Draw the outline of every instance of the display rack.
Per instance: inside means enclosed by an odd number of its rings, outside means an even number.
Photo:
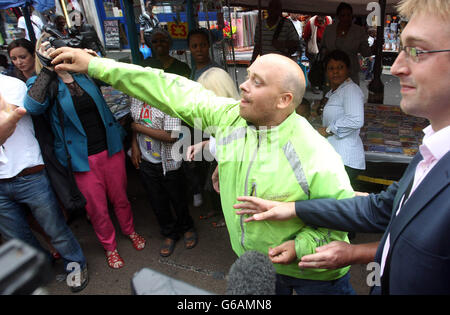
[[[423,137],[423,130],[429,123],[426,119],[407,115],[402,112],[399,106],[366,103],[364,106],[365,113],[364,118],[365,124],[361,129],[360,134],[364,147],[366,161],[373,162],[398,163],[408,164],[417,152]],[[315,109],[320,101],[316,101],[312,107],[312,114],[309,122],[316,128],[321,126],[321,119],[316,113]]]

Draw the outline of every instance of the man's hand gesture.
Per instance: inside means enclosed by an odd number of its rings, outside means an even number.
[[[236,209],[243,209],[235,212],[239,215],[254,215],[244,220],[246,222],[254,221],[271,220],[282,221],[297,217],[296,216],[295,207],[295,202],[279,202],[267,200],[255,197],[246,196],[242,196],[237,198],[238,201],[242,201],[244,203],[239,203],[232,206]]]

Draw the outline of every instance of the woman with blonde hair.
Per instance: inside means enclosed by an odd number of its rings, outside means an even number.
[[[236,99],[239,100],[240,96],[235,84],[229,74],[221,68],[213,67],[204,72],[199,78],[197,82],[201,84],[207,89],[213,91],[218,96]],[[215,138],[210,135],[210,139],[191,146],[187,150],[187,160],[192,161],[197,154],[202,151],[205,146],[208,145],[209,152],[214,156],[214,160],[210,162],[208,175],[205,190],[213,193],[209,196],[211,196],[213,207],[216,208],[221,209],[220,200],[214,190],[218,192],[216,188],[213,189],[213,184],[211,178],[216,171],[217,165],[215,153]],[[213,227],[224,227],[225,225],[223,218],[217,222],[213,222]],[[200,217],[205,219],[215,215],[216,211],[212,210],[204,217]]]
[[[37,115],[47,112],[55,139],[54,148],[57,159],[63,166],[68,167],[67,155],[71,155],[71,164],[78,187],[87,201],[86,210],[96,234],[106,253],[108,266],[114,269],[120,268],[125,264],[117,250],[115,229],[108,212],[108,199],[112,204],[122,232],[129,237],[135,250],[142,250],[145,246],[145,239],[135,232],[131,206],[126,193],[127,180],[125,166],[125,158],[122,141],[124,133],[121,126],[114,118],[105,101],[101,92],[92,80],[88,76],[81,74],[73,74],[63,71],[56,71],[53,66],[42,65],[40,59],[36,58],[36,76],[28,79],[28,91],[24,103],[25,107],[30,114]],[[47,58],[54,48],[46,41],[48,34],[43,34],[37,44],[37,54]],[[55,91],[53,98],[49,96],[51,91]],[[59,122],[61,113],[64,125]]]
[[[235,84],[229,74],[221,68],[213,67],[204,72],[199,78],[197,82],[201,84],[206,88],[214,92],[218,96],[233,98],[239,101],[240,96]]]

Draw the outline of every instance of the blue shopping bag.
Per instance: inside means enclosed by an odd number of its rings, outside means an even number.
[[[144,44],[140,46],[140,51],[142,54],[144,58],[144,59],[148,59],[147,58],[152,56],[151,49],[146,45]]]

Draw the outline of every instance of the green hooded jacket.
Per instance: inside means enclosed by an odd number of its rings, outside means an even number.
[[[340,157],[324,137],[318,134],[306,120],[294,112],[277,127],[269,129],[257,129],[239,116],[239,101],[231,99],[219,97],[204,88],[198,83],[176,75],[165,73],[161,70],[120,63],[108,59],[94,58],[89,65],[89,75],[110,84],[115,88],[155,106],[170,115],[180,118],[190,125],[208,132],[216,138],[222,206],[233,249],[238,256],[249,250],[255,250],[267,255],[269,247],[275,247],[289,240],[295,240],[297,259],[289,265],[274,264],[277,273],[303,279],[320,280],[336,280],[348,272],[349,267],[334,270],[316,269],[299,269],[298,263],[302,256],[315,253],[315,248],[333,241],[348,241],[347,233],[323,228],[307,226],[298,218],[285,221],[264,221],[244,223],[244,216],[236,215],[233,207],[238,196],[249,195],[277,201],[292,201],[322,198],[334,198],[339,199],[353,197],[354,193]]]

